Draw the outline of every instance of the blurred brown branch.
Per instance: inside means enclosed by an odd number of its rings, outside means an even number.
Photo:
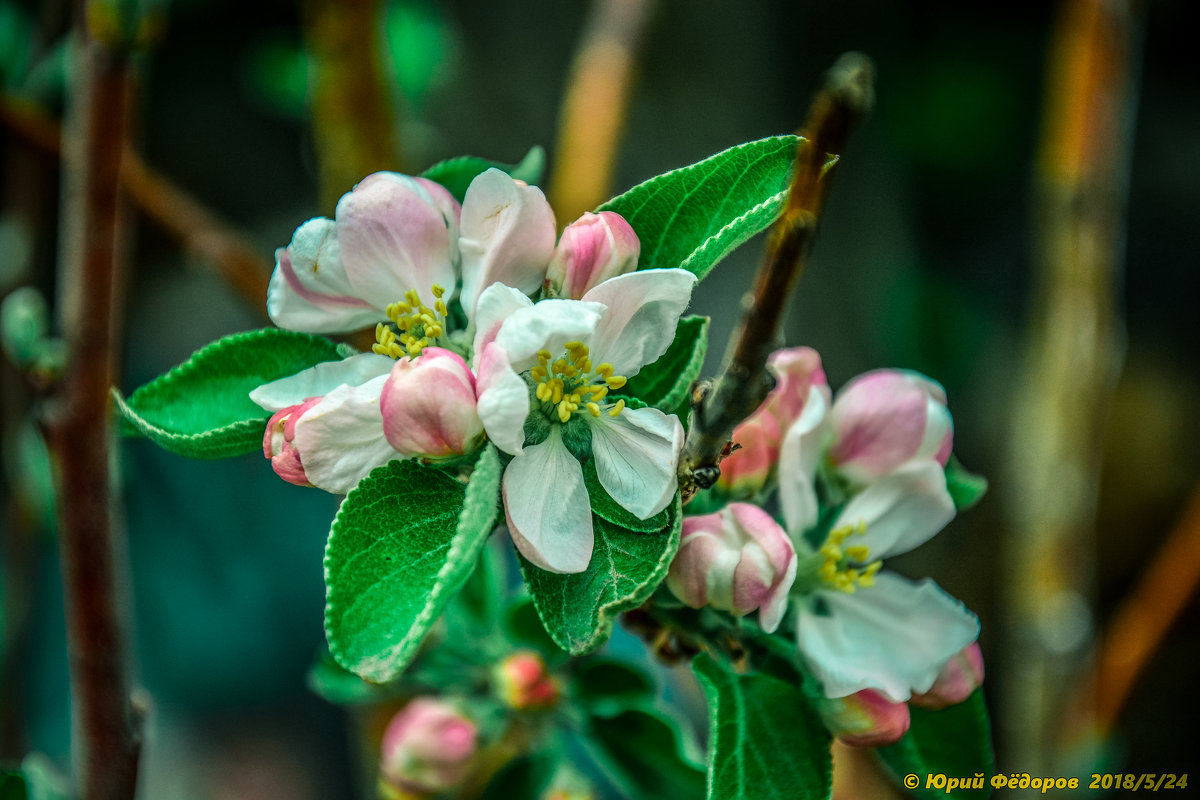
[[[606,200],[611,192],[613,166],[624,125],[634,78],[635,55],[653,11],[652,0],[594,0],[568,82],[548,193],[561,225],[567,224]]]
[[[1105,0],[1065,0],[1055,29],[1048,70],[1042,142],[1035,177],[1035,286],[1024,375],[1014,392],[1008,455],[1010,532],[1005,565],[1007,659],[1000,725],[1013,763],[1032,773],[1055,769],[1056,737],[1066,689],[1076,678],[1087,652],[1095,561],[1094,524],[1103,432],[1121,361],[1123,340],[1116,299],[1120,284],[1127,178],[1135,97],[1134,13],[1131,3]]]
[[[193,197],[144,162],[132,148],[125,146],[121,158],[121,183],[133,205],[181,242],[185,249],[210,266],[237,291],[250,307],[265,315],[265,300],[272,264],[261,256],[256,246]],[[40,109],[8,94],[0,93],[0,125],[25,144],[47,156],[58,158],[62,153],[60,126]]]
[[[857,53],[844,54],[827,74],[826,83],[811,104],[797,150],[795,171],[783,213],[769,231],[764,261],[757,274],[752,292],[743,301],[743,318],[731,341],[730,354],[720,375],[711,386],[699,384],[693,395],[692,416],[680,461],[679,475],[686,501],[695,490],[712,485],[719,473],[719,465],[734,427],[758,407],[771,389],[772,379],[766,369],[767,357],[778,342],[779,326],[794,285],[806,264],[835,170],[825,168],[828,157],[842,152],[853,128],[873,103],[873,68],[869,60]]]

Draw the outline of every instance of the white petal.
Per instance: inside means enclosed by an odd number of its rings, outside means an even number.
[[[516,288],[529,295],[541,287],[555,247],[556,229],[553,212],[540,189],[520,184],[499,169],[489,169],[475,178],[465,194],[462,210],[459,246],[461,251],[463,284],[460,302],[469,317],[475,312],[476,302],[482,291],[497,282]]]
[[[871,560],[908,552],[928,540],[945,526],[955,516],[955,507],[947,489],[943,470],[937,462],[930,460],[907,464],[891,474],[872,483],[853,498],[838,516],[833,527],[867,525],[863,537],[855,537],[854,543],[868,546]]]
[[[678,459],[683,440],[683,430],[678,418],[652,408],[634,409],[625,408],[616,418],[603,414],[600,418],[584,417],[591,423],[592,445],[599,479],[602,485],[619,504],[638,517],[645,519],[664,509],[676,493]]]
[[[815,478],[829,430],[827,415],[830,400],[828,386],[814,385],[810,389],[801,414],[785,434],[781,447],[778,471],[779,498],[787,529],[793,540],[798,541],[807,529],[816,523],[819,510],[815,487]]]
[[[331,391],[341,385],[346,384],[357,386],[379,376],[388,374],[395,362],[388,357],[372,353],[361,353],[343,360],[323,362],[293,375],[259,386],[250,393],[250,399],[266,410],[277,411],[301,403],[310,398],[327,395]]]
[[[904,702],[914,693],[928,692],[946,661],[976,639],[980,628],[976,616],[928,579],[916,584],[889,573],[880,573],[875,586],[850,594],[828,591],[818,595],[827,602],[831,615],[818,615],[809,608],[801,608],[797,624],[798,647],[828,696],[841,698],[868,687],[882,692],[891,702]]]
[[[498,344],[491,343],[485,349],[479,360],[476,383],[477,395],[477,413],[491,441],[504,452],[516,455],[523,453],[524,433],[524,424],[530,410],[529,389],[525,381],[510,368],[506,354]]]
[[[435,300],[429,289],[437,283],[450,292],[455,283],[455,242],[450,238],[454,220],[447,219],[438,201],[420,180],[394,173],[377,173],[365,179],[339,201],[336,212],[337,236],[346,273],[356,295],[368,299],[380,308],[403,299],[406,290],[415,289],[425,304],[432,306]]]
[[[503,495],[507,521],[513,541],[524,556],[539,567],[556,573],[577,573],[586,569],[590,561],[594,545],[591,510],[580,464],[562,444],[560,427],[552,426],[550,437],[542,443],[528,447],[510,462],[503,475]]]
[[[386,374],[359,386],[340,386],[329,393],[321,402],[309,409],[296,424],[293,444],[299,451],[306,476],[313,485],[334,493],[345,494],[376,467],[401,457],[384,438],[379,401],[382,388],[387,379]]]
[[[486,288],[479,297],[473,321],[474,328],[473,349],[473,367],[477,367],[481,355],[489,342],[494,341],[503,322],[511,315],[522,309],[532,307],[533,303],[525,294],[518,290],[500,283],[496,283]]]
[[[325,218],[315,218],[301,225],[296,231],[289,246],[276,251],[276,267],[269,282],[267,302],[268,314],[277,325],[285,329],[313,333],[329,333],[356,330],[373,324],[383,318],[382,313],[354,292],[347,278],[341,260],[333,221]]]
[[[632,376],[643,366],[657,360],[673,342],[680,316],[689,304],[696,276],[683,269],[643,270],[615,277],[603,282],[586,293],[582,300],[601,303],[607,308],[593,337],[591,350],[593,363],[609,362],[613,364],[616,374]]]
[[[541,301],[527,308],[518,310],[508,316],[497,333],[495,341],[507,354],[513,370],[520,373],[536,364],[536,355],[539,350],[546,349],[556,356],[564,352],[564,344],[569,341],[588,341],[604,309],[602,305],[578,301],[553,299]]]

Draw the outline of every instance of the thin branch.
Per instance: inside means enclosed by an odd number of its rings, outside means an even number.
[[[261,256],[257,247],[244,235],[226,223],[196,199],[146,163],[133,149],[126,147],[122,155],[121,183],[133,205],[167,232],[179,240],[185,249],[213,268],[246,302],[249,307],[264,315],[267,286],[273,265]],[[35,106],[0,91],[0,125],[29,147],[53,158],[61,158],[61,126]]]
[[[797,150],[796,166],[784,211],[769,233],[765,258],[758,272],[752,293],[743,300],[743,319],[732,340],[730,353],[723,371],[713,385],[698,384],[693,393],[691,421],[680,462],[680,481],[686,501],[697,489],[712,486],[719,474],[719,465],[734,427],[759,406],[773,385],[765,361],[778,340],[780,323],[794,284],[804,268],[816,234],[823,203],[831,185],[833,170],[827,167],[828,157],[842,152],[853,128],[869,109],[873,100],[873,69],[868,59],[858,53],[844,54],[827,74],[826,84],[812,102]]]
[[[591,8],[578,52],[573,63],[564,100],[549,194],[561,224],[567,224],[606,200],[611,189],[613,166],[624,125],[634,78],[635,55],[653,11],[653,0],[595,0]]]
[[[126,133],[131,90],[127,58],[87,35],[80,45],[69,105],[69,134],[60,259],[60,325],[69,345],[68,366],[58,395],[43,422],[59,468],[60,547],[65,597],[72,706],[74,771],[79,796],[85,800],[132,800],[136,789],[140,743],[140,716],[131,699],[127,641],[119,577],[124,544],[114,527],[110,498],[110,417],[108,399],[114,368],[117,296],[121,217],[119,172]]]

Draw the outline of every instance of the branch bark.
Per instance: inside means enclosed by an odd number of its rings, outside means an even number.
[[[743,318],[733,337],[725,367],[714,383],[698,383],[693,391],[691,420],[680,461],[680,481],[686,503],[697,489],[707,488],[715,482],[734,427],[759,407],[774,383],[765,364],[779,337],[779,326],[793,287],[805,267],[833,175],[828,158],[843,151],[852,130],[869,109],[873,100],[873,66],[862,54],[850,53],[843,55],[827,74],[825,85],[812,102],[797,150],[795,170],[783,213],[769,232],[764,261],[757,274],[752,292],[743,299]]]

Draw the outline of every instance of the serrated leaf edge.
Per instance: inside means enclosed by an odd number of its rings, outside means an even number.
[[[248,433],[264,425],[270,416],[266,414],[260,418],[242,420],[204,432],[188,434],[172,432],[146,420],[134,409],[129,404],[117,388],[113,387],[110,392],[120,414],[140,435],[149,437],[150,433],[175,444],[192,443],[215,437],[218,435],[239,433],[244,428]],[[230,450],[230,454],[254,452],[256,446],[249,449],[241,448]]]

